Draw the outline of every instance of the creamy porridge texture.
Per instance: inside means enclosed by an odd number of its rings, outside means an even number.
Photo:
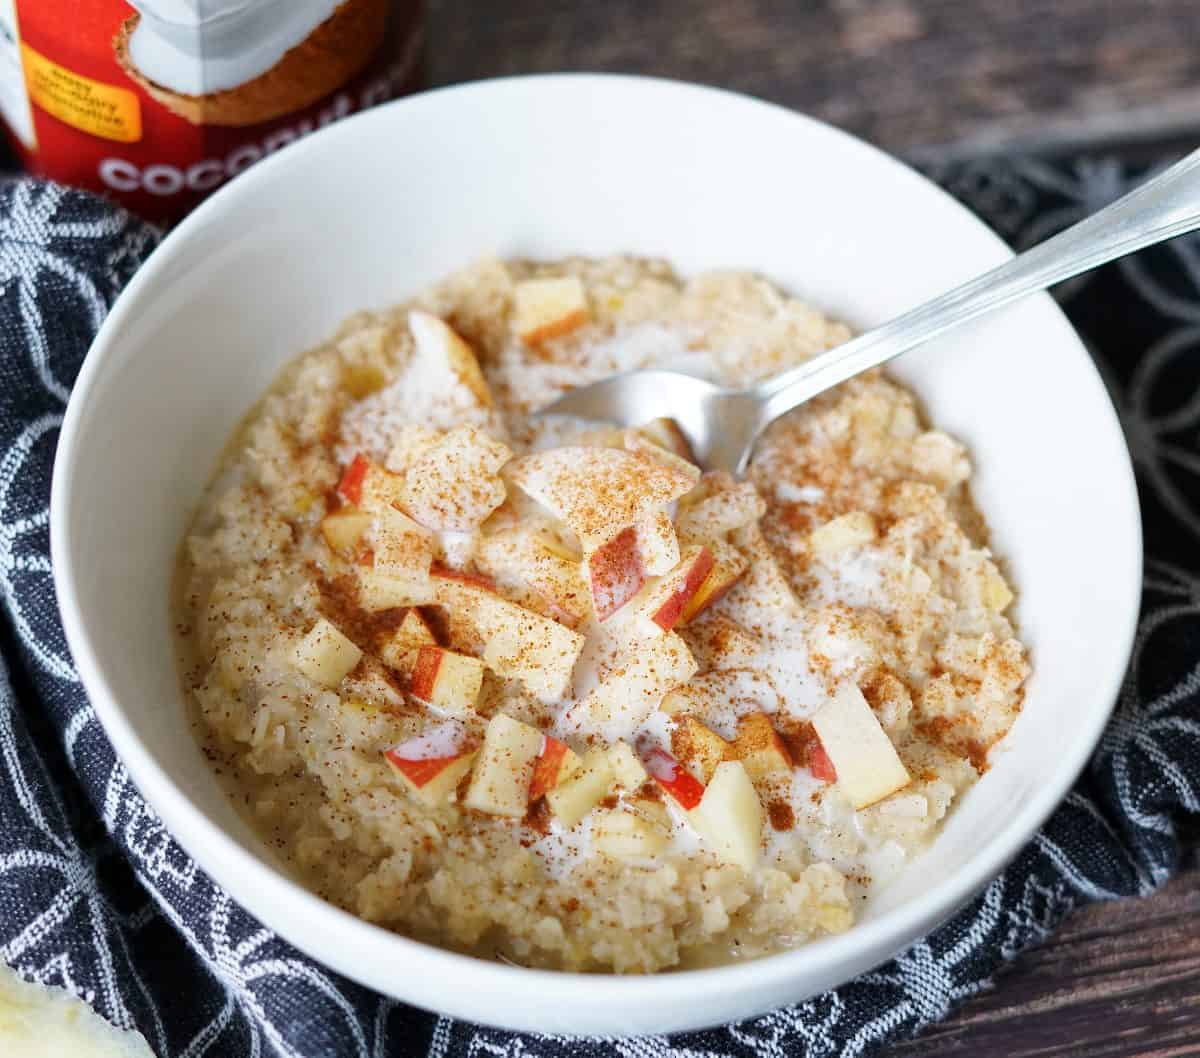
[[[671,421],[630,428],[529,415],[568,388],[643,365],[687,365],[738,385],[773,374],[844,340],[848,331],[753,275],[719,272],[681,281],[662,261],[617,258],[544,264],[483,260],[396,310],[353,316],[331,341],[291,364],[235,437],[183,547],[176,614],[183,669],[201,742],[241,807],[307,886],[366,919],[440,945],[542,967],[642,972],[764,954],[850,927],[862,899],[926,846],[1018,714],[1029,665],[1006,614],[1013,596],[986,547],[986,529],[966,490],[971,468],[963,446],[925,423],[912,395],[878,372],[851,381],[778,422],[762,440],[746,481],[699,469]]]

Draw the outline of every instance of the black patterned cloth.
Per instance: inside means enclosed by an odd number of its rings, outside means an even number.
[[[80,686],[58,622],[48,555],[48,496],[52,462],[66,400],[92,335],[123,285],[159,240],[156,231],[97,199],[30,180],[0,182],[0,833],[0,958],[25,978],[72,990],[117,1026],[140,1029],[158,1058],[279,1055],[297,1058],[362,1058],[559,1055],[664,1058],[691,1056],[854,1056],[872,1053],[945,1017],[959,1002],[987,987],[1003,964],[1044,938],[1080,904],[1148,894],[1173,874],[1185,849],[1181,834],[1200,817],[1200,238],[1182,239],[1069,283],[1057,293],[1092,350],[1121,414],[1139,474],[1147,550],[1143,610],[1133,658],[1114,718],[1085,776],[1015,862],[957,916],[893,961],[831,992],[747,1022],[687,1035],[604,1041],[518,1036],[426,1014],[370,992],[313,963],[241,910],[186,856],[128,780]],[[1038,241],[1116,198],[1140,175],[1113,159],[1094,158],[1055,164],[1027,161],[960,163],[932,174],[1018,248]]]

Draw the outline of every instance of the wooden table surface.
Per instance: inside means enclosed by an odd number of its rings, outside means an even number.
[[[1090,144],[1131,146],[1200,139],[1200,4],[1188,0],[506,0],[430,0],[428,80],[436,84],[515,73],[580,70],[647,73],[711,83],[748,92],[814,114],[909,158],[945,157],[996,149],[1063,150]],[[977,1058],[1060,1056],[1142,1058],[1200,1054],[1200,872],[1193,858],[1188,870],[1154,897],[1086,908],[1042,947],[1020,959],[999,978],[995,989],[967,1003],[952,1019],[888,1053],[906,1058],[962,1054]]]

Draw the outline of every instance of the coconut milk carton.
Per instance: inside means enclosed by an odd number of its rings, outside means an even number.
[[[15,148],[30,171],[109,195],[151,220],[169,222],[254,163],[315,129],[415,88],[421,39],[421,0],[0,0],[0,117]]]

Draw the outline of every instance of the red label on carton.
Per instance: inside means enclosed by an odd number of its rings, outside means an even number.
[[[322,126],[415,88],[421,35],[421,3],[411,0],[0,0],[0,111],[11,140],[31,172],[109,195],[152,221],[169,222],[181,216],[207,194],[264,157]]]

